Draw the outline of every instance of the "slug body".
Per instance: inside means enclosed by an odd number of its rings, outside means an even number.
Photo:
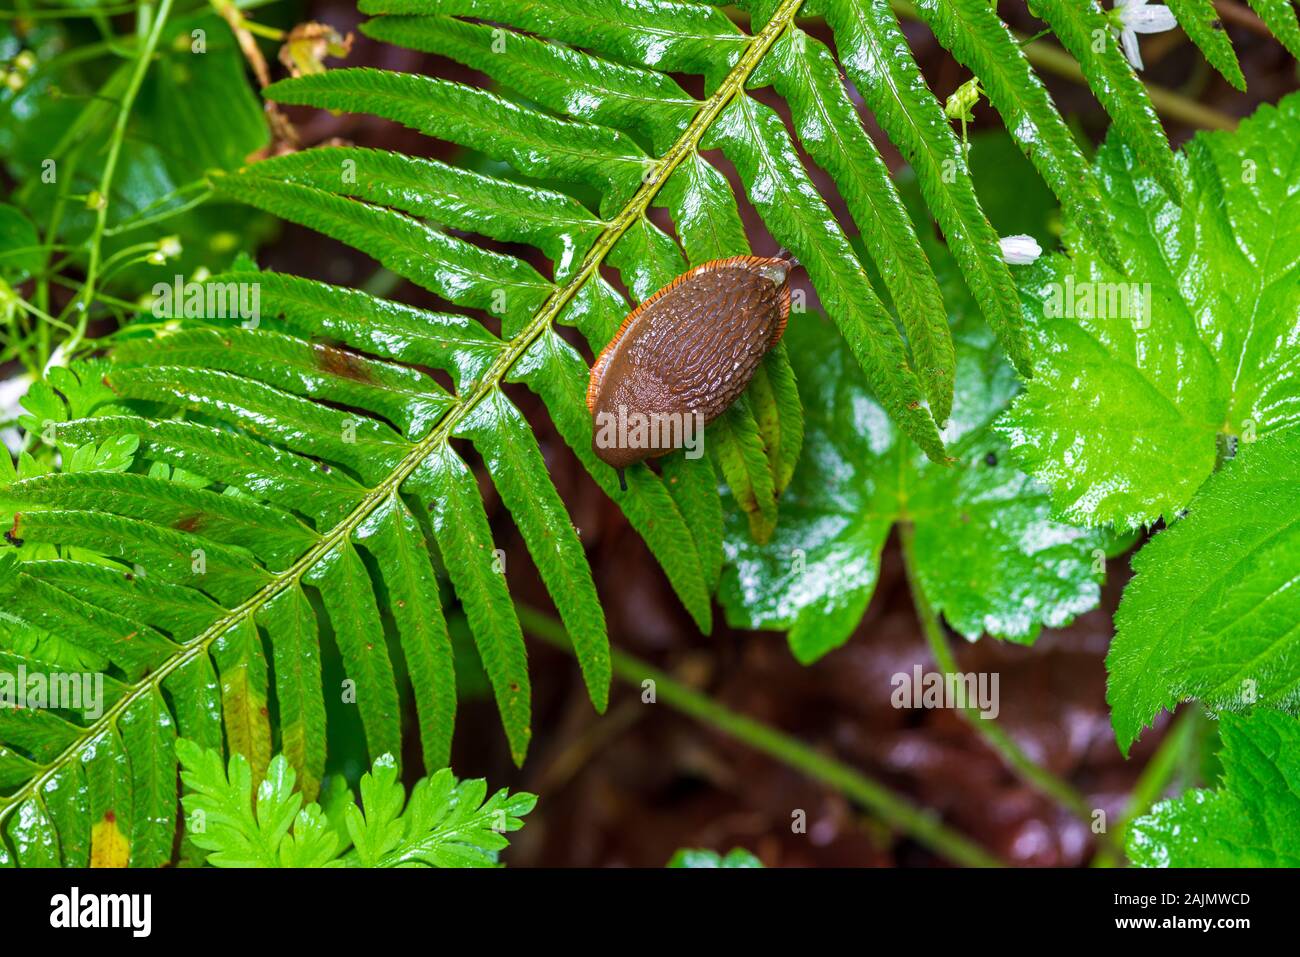
[[[592,367],[586,403],[594,421],[593,451],[601,460],[618,469],[687,446],[694,433],[723,413],[746,388],[763,356],[781,339],[790,313],[789,273],[796,263],[786,258],[735,257],[707,262],[681,275],[632,311]]]

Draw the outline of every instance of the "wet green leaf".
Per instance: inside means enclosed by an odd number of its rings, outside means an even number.
[[[1006,442],[990,426],[1018,387],[1014,371],[997,355],[990,333],[967,319],[953,326],[957,347],[957,389],[946,445],[954,459],[952,465],[933,464],[899,432],[865,386],[856,367],[823,319],[807,314],[791,325],[789,338],[806,414],[805,454],[782,503],[782,520],[771,542],[760,549],[738,534],[734,518],[728,529],[728,566],[720,593],[730,622],[737,627],[788,628],[791,648],[800,661],[811,662],[848,639],[869,603],[879,574],[880,553],[893,525],[905,522],[912,528],[920,587],[955,630],[972,639],[984,632],[1022,642],[1032,641],[1043,624],[1057,628],[1096,604],[1110,542],[1106,534],[1067,526],[1051,519],[1048,493],[1015,468],[1006,455]]]
[[[1036,349],[1035,376],[998,428],[1009,437],[1020,462],[1049,487],[1061,516],[1073,522],[1134,527],[1175,518],[1214,469],[1220,448],[1232,437],[1260,437],[1300,422],[1300,283],[1296,282],[1300,234],[1275,227],[1300,215],[1300,179],[1291,145],[1300,134],[1300,96],[1292,95],[1277,107],[1265,106],[1234,133],[1200,133],[1186,148],[1186,167],[1195,186],[1181,205],[1165,195],[1140,158],[1112,138],[1098,154],[1097,165],[1115,220],[1115,235],[1126,271],[1111,270],[1076,236],[1066,236],[1072,257],[1054,256],[1037,266],[1025,286],[1026,312],[1032,316]]]
[[[1236,457],[1209,479],[1188,505],[1187,515],[1153,537],[1132,560],[1135,575],[1126,588],[1116,619],[1116,632],[1107,661],[1109,675],[1108,696],[1119,745],[1125,750],[1158,712],[1188,698],[1200,699],[1217,712],[1248,709],[1257,704],[1294,710],[1294,688],[1300,680],[1300,600],[1295,587],[1300,571],[1300,430],[1294,428],[1239,447]]]
[[[1300,719],[1262,708],[1248,717],[1224,715],[1221,722],[1223,781],[1217,790],[1195,789],[1174,800],[1164,801],[1130,824],[1126,838],[1128,854],[1134,863],[1146,867],[1300,867]]]

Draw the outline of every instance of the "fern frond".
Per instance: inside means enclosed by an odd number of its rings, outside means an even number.
[[[1109,218],[1095,178],[1074,137],[1012,35],[991,6],[979,0],[920,0],[916,8],[942,44],[979,77],[982,88],[1005,122],[1006,129],[1065,207],[1070,209],[1090,241],[1096,244],[1104,258],[1113,262],[1119,255],[1108,228]]]
[[[775,88],[789,104],[800,141],[814,159],[833,176],[877,266],[905,328],[935,421],[944,422],[950,414],[955,357],[942,298],[936,281],[884,161],[861,126],[829,49],[797,27],[791,27],[776,45],[768,62]]]
[[[929,208],[942,228],[964,276],[992,328],[1017,369],[1027,375],[1030,366],[1014,282],[999,254],[998,237],[981,210],[971,182],[964,151],[945,118],[941,105],[931,93],[886,0],[825,0],[825,16],[834,33],[841,63],[888,134],[914,168]]]
[[[1294,57],[1300,58],[1300,24],[1295,6],[1287,0],[1248,0],[1249,6]]]
[[[1166,4],[1180,25],[1205,56],[1208,62],[1237,89],[1245,91],[1246,83],[1234,51],[1211,0],[1166,0]]]
[[[1030,11],[1047,23],[1067,50],[1078,60],[1084,76],[1126,143],[1132,147],[1167,193],[1176,197],[1182,194],[1182,181],[1155,108],[1117,42],[1109,22],[1096,0],[1031,0]]]

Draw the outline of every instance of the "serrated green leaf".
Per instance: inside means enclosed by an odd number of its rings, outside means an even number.
[[[531,692],[522,632],[505,581],[505,569],[496,552],[476,484],[464,462],[447,446],[435,449],[410,479],[411,487],[428,502],[435,535],[457,594],[464,605],[484,667],[491,681],[515,763],[522,764],[531,736]]]
[[[249,617],[243,617],[237,621],[212,644],[212,655],[220,680],[222,716],[227,746],[232,754],[243,755],[260,777],[270,761],[272,745],[268,711],[268,675],[267,664],[256,626]]]
[[[706,433],[709,452],[749,523],[750,533],[756,543],[762,544],[769,540],[777,523],[776,491],[775,484],[762,435],[746,396],[742,395],[730,409],[712,423]]]
[[[203,747],[218,750],[222,747],[222,687],[210,657],[206,655],[196,655],[188,660],[169,675],[163,683],[172,703],[177,721],[177,733]]]
[[[242,549],[223,545],[187,532],[155,526],[140,520],[94,511],[52,509],[23,512],[14,523],[13,536],[25,542],[75,545],[139,565],[143,572],[167,582],[200,588],[220,601],[234,603],[268,582],[268,572]],[[76,604],[66,609],[46,608],[44,614],[82,617],[91,625],[96,617],[110,619],[107,613],[97,616]],[[168,651],[167,644],[157,640],[152,629],[141,629],[141,644],[162,655]],[[119,637],[133,630],[117,628]],[[49,588],[43,583],[33,583],[33,587]]]
[[[1256,703],[1293,710],[1300,673],[1300,637],[1294,624],[1300,619],[1300,602],[1293,588],[1300,572],[1300,430],[1294,429],[1239,446],[1236,457],[1210,478],[1190,502],[1186,516],[1152,538],[1132,561],[1136,575],[1126,588],[1116,619],[1116,634],[1107,659],[1109,680],[1107,696],[1119,745],[1125,752],[1154,714],[1187,698],[1199,698],[1217,712],[1247,709]]]
[[[1294,6],[1286,0],[1247,0],[1250,6],[1271,31],[1283,44],[1292,56],[1300,58],[1300,26]]]
[[[280,846],[294,823],[303,799],[294,791],[295,773],[283,756],[276,756],[268,765],[265,776],[253,772],[243,754],[232,754],[228,771],[223,766],[220,752],[204,749],[187,740],[179,740],[175,746],[182,768],[181,777],[188,791],[182,799],[187,819],[188,837],[199,847],[212,852],[207,861],[216,866],[241,867],[272,867],[283,866]],[[327,842],[333,835],[322,835],[321,840]]]
[[[123,744],[129,755],[133,813],[130,841],[130,862],[132,867],[160,867],[170,861],[177,822],[177,760],[174,752],[175,723],[165,703],[158,691],[152,691],[134,700],[122,711],[119,721]]]
[[[214,186],[221,195],[253,205],[286,219],[307,225],[365,252],[391,270],[451,302],[500,314],[528,315],[543,303],[552,289],[549,283],[527,264],[515,258],[484,250],[387,208],[357,202],[320,189],[262,177],[255,166],[242,173],[214,177]],[[336,190],[346,192],[342,183]],[[337,75],[333,72],[318,77]]]
[[[408,801],[391,754],[379,757],[360,782],[361,808],[339,779],[329,791],[324,812],[315,802],[304,805],[293,770],[281,755],[271,761],[265,780],[255,778],[241,755],[232,756],[228,768],[223,768],[220,753],[181,739],[176,745],[187,793],[183,799],[194,844],[212,852],[207,862],[220,867],[303,867],[496,866],[497,852],[508,844],[503,834],[517,830],[536,800],[532,794],[501,791],[485,801],[486,787],[482,780],[457,782],[447,768],[417,782]]]
[[[867,135],[842,83],[838,65],[826,46],[795,27],[786,32],[770,54],[774,86],[789,104],[800,141],[817,163],[830,172],[880,272],[908,336],[913,358],[936,422],[944,423],[951,409],[955,358],[942,298],[927,259],[884,162]]]
[[[1296,386],[1300,357],[1300,286],[1295,281],[1300,237],[1274,226],[1300,214],[1300,173],[1289,145],[1300,132],[1300,97],[1292,95],[1276,108],[1265,106],[1234,133],[1200,133],[1188,147],[1187,164],[1196,187],[1180,207],[1161,192],[1136,155],[1113,140],[1100,150],[1097,161],[1111,209],[1125,270],[1119,274],[1098,261],[1086,244],[1067,236],[1073,258],[1053,257],[1028,277],[1025,298],[1037,342],[1035,377],[999,426],[1028,470],[1052,489],[1054,505],[1068,521],[1130,528],[1175,517],[1214,469],[1221,445],[1232,437],[1260,436],[1300,423],[1300,390]]]
[[[324,773],[326,750],[326,720],[321,673],[321,654],[315,616],[308,599],[296,583],[278,594],[257,611],[255,620],[268,636],[271,646],[275,696],[279,711],[280,750],[296,773],[306,800],[314,800]]]
[[[454,401],[425,375],[411,368],[373,360],[351,351],[317,342],[313,343],[265,329],[189,329],[157,339],[120,346],[113,355],[120,368],[141,365],[173,365],[219,370],[257,380],[296,395],[368,411],[397,426],[410,440],[422,437]]]
[[[45,581],[36,578],[20,565],[18,571],[12,575],[6,599],[6,610],[30,624],[53,634],[97,656],[100,662],[111,662],[121,667],[131,679],[158,665],[176,650],[176,646],[156,630],[81,600]]]
[[[463,390],[487,369],[506,345],[469,317],[430,311],[390,301],[360,291],[275,272],[234,272],[218,277],[214,282],[256,283],[264,310],[281,318],[289,330],[307,339],[321,338],[347,343],[353,348],[391,359],[432,366],[450,373],[457,390]]]
[[[978,0],[919,0],[916,8],[942,44],[977,75],[982,89],[1002,117],[1008,132],[1091,241],[1098,248],[1103,259],[1114,263],[1118,254],[1109,230],[1109,218],[1094,175],[1068,126],[1056,108],[1044,84],[1038,78],[1012,34],[998,16],[996,7]]]
[[[111,382],[123,396],[150,401],[169,402],[287,446],[290,450],[336,462],[343,462],[355,470],[364,480],[375,481],[397,466],[408,446],[397,431],[375,419],[321,405],[255,380],[219,371],[163,366],[114,369]]]
[[[312,565],[304,580],[318,590],[342,657],[346,681],[352,694],[344,697],[345,702],[357,704],[365,732],[367,750],[374,757],[386,754],[401,754],[400,708],[393,669],[370,576],[355,548],[346,540],[337,545]]]
[[[724,175],[696,151],[686,157],[669,178],[658,198],[670,210],[677,233],[692,268],[711,260],[751,254],[751,250],[733,193]]]
[[[523,416],[499,391],[484,399],[462,422],[457,435],[472,440],[524,540],[569,633],[574,636],[575,650],[590,696],[598,712],[605,711],[612,677],[605,620],[581,543],[549,478],[539,449]]]
[[[890,410],[928,454],[940,461],[943,457],[942,443],[930,414],[923,405],[925,397],[919,381],[908,365],[900,337],[831,213],[809,182],[780,119],[771,109],[743,95],[727,107],[709,136],[737,166],[751,198],[778,240],[799,258],[822,297],[823,304],[853,349],[856,358]]]
[[[362,24],[363,32],[376,39],[451,58],[485,74],[544,107],[608,127],[637,130],[650,138],[659,152],[666,151],[685,128],[700,105],[665,74],[607,61],[560,44],[548,43],[524,34],[505,31],[487,24],[468,23],[444,16],[385,17]]]
[[[457,781],[447,768],[415,784],[401,819],[396,818],[402,807],[401,786],[392,783],[390,770],[376,764],[368,797],[365,778],[362,783],[363,814],[354,807],[349,808],[349,831],[356,843],[360,866],[393,867],[419,865],[439,867],[491,867],[497,865],[497,852],[508,844],[504,835],[522,827],[521,817],[531,810],[537,798],[527,793],[508,794],[504,789],[487,798],[484,780]],[[364,844],[357,838],[378,829],[385,839]]]
[[[1095,0],[1033,0],[1030,11],[1049,25],[1063,45],[1077,61],[1091,89],[1112,119],[1119,134],[1142,160],[1144,166],[1167,193],[1176,198],[1180,196],[1184,185],[1155,108],[1118,43],[1109,19]]]
[[[60,854],[60,864],[65,867],[87,867],[90,859],[91,827],[89,812],[89,791],[81,764],[70,763],[56,769],[41,789],[41,798],[57,831]]]
[[[1166,4],[1186,33],[1220,74],[1239,90],[1246,90],[1246,82],[1227,33],[1211,0],[1166,0]]]
[[[90,867],[127,867],[130,854],[129,835],[132,829],[133,809],[129,758],[117,730],[110,727],[92,738],[79,752],[78,756],[85,773],[91,829]]]
[[[160,480],[137,474],[114,472],[88,472],[76,474],[51,475],[19,481],[0,492],[0,496],[23,509],[42,508],[92,511],[97,508],[128,518],[244,549],[261,558],[271,570],[281,570],[318,538],[312,531],[286,512],[201,489],[188,488],[171,481]]]
[[[723,516],[722,505],[718,492],[718,478],[709,459],[703,455],[697,459],[688,458],[684,455],[671,455],[663,458],[660,469],[663,485],[676,506],[694,541],[703,576],[704,587],[711,594],[717,587],[723,563]],[[715,435],[713,445],[719,444]]]
[[[320,147],[266,160],[256,167],[259,176],[284,180],[390,207],[449,227],[470,231],[504,242],[522,242],[542,250],[556,265],[557,278],[573,267],[606,225],[571,197],[553,191],[461,169],[433,160],[360,147]],[[385,311],[402,310],[401,305],[379,300]],[[336,310],[334,297],[321,297],[321,304]],[[283,277],[277,282],[307,285],[294,277]]]
[[[389,597],[389,612],[397,623],[397,630],[415,698],[425,767],[433,769],[449,764],[457,699],[454,654],[438,591],[438,583],[430,563],[428,547],[418,523],[399,496],[395,494],[358,529],[359,542],[374,556]]]
[[[632,139],[618,132],[592,124],[563,121],[479,89],[435,78],[362,68],[348,68],[279,81],[265,88],[264,95],[278,102],[370,113],[398,121],[416,130],[509,162],[523,174],[583,183],[600,182],[604,212],[612,212],[629,199],[639,185],[649,160]]]
[[[59,433],[73,441],[127,433],[140,435],[140,455],[201,474],[229,477],[232,483],[255,497],[301,512],[319,522],[335,523],[355,507],[365,492],[361,485],[340,470],[331,468],[316,460],[252,440],[247,436],[189,421],[154,421],[136,416],[115,416],[76,419],[59,426]]]
[[[90,604],[126,617],[152,622],[169,633],[174,640],[187,638],[202,631],[220,615],[221,607],[200,592],[104,565],[66,560],[28,562],[24,571]]]
[[[59,848],[56,830],[44,806],[34,799],[29,799],[19,806],[7,823],[6,836],[14,848],[19,866],[26,867],[58,867],[60,862]]]
[[[597,50],[619,61],[641,64],[665,72],[706,72],[733,63],[743,52],[747,39],[721,11],[700,3],[644,3],[631,5],[619,0],[595,0],[577,6],[558,0],[534,0],[523,7],[512,0],[436,0],[436,7],[428,0],[363,0],[359,5],[363,13],[427,14],[436,9],[438,13],[468,16],[507,24],[543,36],[553,37],[575,46]]]
[[[781,341],[765,358],[756,374],[750,397],[764,439],[765,447],[772,470],[777,494],[781,494],[789,484],[802,451],[804,430],[802,403],[798,394],[797,382],[785,343]]]

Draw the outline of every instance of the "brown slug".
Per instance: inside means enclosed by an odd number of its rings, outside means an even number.
[[[586,403],[593,417],[593,451],[601,460],[619,470],[620,484],[626,489],[623,468],[686,446],[688,457],[698,457],[703,451],[692,444],[704,426],[722,414],[747,387],[762,357],[782,338],[790,311],[789,273],[797,263],[794,259],[741,256],[707,262],[684,273],[632,310],[592,367]]]

